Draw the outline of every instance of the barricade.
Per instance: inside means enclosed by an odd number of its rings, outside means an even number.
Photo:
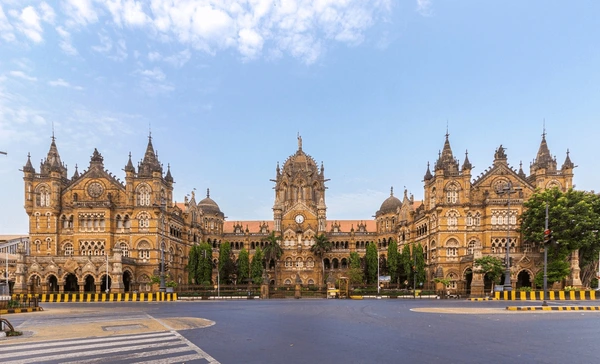
[[[547,300],[596,300],[600,298],[596,291],[588,290],[583,290],[579,291],[549,291],[548,294]],[[524,291],[504,291],[502,292],[495,292],[495,298],[499,300],[544,300],[544,291],[532,291],[528,292]]]
[[[70,293],[30,294],[12,294],[13,300],[21,300],[25,298],[35,298],[42,302],[54,303],[55,302],[149,302],[172,301],[177,301],[177,293],[152,292],[150,293]]]

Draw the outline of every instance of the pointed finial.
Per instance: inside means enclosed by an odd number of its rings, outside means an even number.
[[[150,141],[152,138],[151,124],[149,121],[149,133],[148,137]]]
[[[302,150],[302,136],[301,138],[299,131],[297,135],[298,143],[298,149],[301,150]]]
[[[570,153],[570,152],[568,147],[566,153],[568,157]]]
[[[543,132],[542,136],[544,140],[546,135],[545,119],[544,117],[543,122]]]
[[[446,136],[445,134],[446,138],[447,140],[449,136],[449,127],[448,118],[447,121]]]
[[[393,196],[393,187],[392,185],[390,192],[390,196]]]
[[[55,132],[54,127],[54,123],[52,120],[52,142],[55,142]]]
[[[210,192],[208,187],[207,189],[207,198],[211,197],[210,196]]]

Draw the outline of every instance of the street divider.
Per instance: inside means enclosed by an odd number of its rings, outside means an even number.
[[[510,311],[600,311],[600,306],[509,306],[505,308]]]
[[[583,291],[549,291],[548,294],[547,300],[595,300],[600,298],[596,293],[596,291]],[[529,292],[523,291],[512,291],[508,292],[504,291],[505,292],[495,292],[495,298],[499,300],[544,300],[544,291],[533,291]]]
[[[41,302],[53,303],[56,302],[149,302],[172,301],[177,301],[177,293],[153,292],[151,293],[69,293],[59,294],[61,293],[43,294],[12,294],[12,300],[21,300],[24,298],[37,298]]]

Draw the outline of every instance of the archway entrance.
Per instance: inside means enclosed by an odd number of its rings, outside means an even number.
[[[29,292],[33,294],[41,293],[40,292],[41,286],[41,278],[37,275],[35,275],[30,278],[30,283]]]
[[[85,292],[91,292],[91,293],[95,292],[95,281],[93,276],[89,275],[88,275],[85,280],[85,284],[84,289]]]
[[[518,273],[516,287],[518,289],[522,287],[531,287],[532,285],[531,279],[530,275],[528,271],[524,270]]]
[[[131,282],[132,277],[130,272],[126,270],[123,274],[123,280],[124,292],[130,292]]]
[[[473,277],[473,273],[471,268],[469,268],[465,270],[463,280],[464,278],[465,284],[465,293],[466,295],[470,295],[471,293],[471,285]]]
[[[74,274],[70,273],[65,277],[65,284],[64,289],[65,293],[70,292],[79,292],[77,278]]]
[[[48,293],[57,293],[59,292],[58,281],[57,277],[53,275],[52,275],[48,277]]]
[[[101,279],[102,279],[101,288],[101,293],[107,293],[107,289],[110,290],[111,284],[111,279],[109,275],[108,279],[108,288],[106,280],[107,276],[105,275],[103,275]]]

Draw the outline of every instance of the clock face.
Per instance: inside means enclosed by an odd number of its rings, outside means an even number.
[[[297,216],[296,214],[295,221],[299,224],[300,224],[304,222],[304,216],[300,214],[298,214]]]
[[[96,182],[92,182],[88,187],[88,192],[91,197],[96,198],[100,196],[101,196],[104,191],[104,187],[100,183]]]

